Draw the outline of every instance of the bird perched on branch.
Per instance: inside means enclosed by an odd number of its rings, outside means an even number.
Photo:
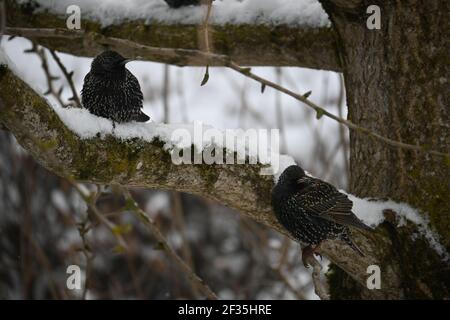
[[[143,103],[143,97],[138,80],[124,65],[131,60],[125,58],[115,51],[108,50],[103,52],[94,59],[91,65],[91,70],[85,77],[81,95],[83,107],[89,110],[92,114],[113,120],[113,122],[123,123],[132,121],[145,122],[150,119],[147,115],[142,112]]]
[[[174,8],[178,8],[184,6],[194,5],[207,4],[208,2],[208,0],[165,0],[165,1],[170,7]]]
[[[276,216],[279,221],[289,232],[293,237],[306,246],[302,252],[302,259],[306,268],[308,264],[307,260],[319,249],[323,240],[342,240],[361,255],[364,256],[363,252],[351,241],[348,226],[364,230],[373,230],[361,221],[352,212],[353,203],[345,194],[341,193],[332,185],[319,179],[307,176],[301,167],[292,164],[281,175],[278,182],[272,191],[272,205]]]

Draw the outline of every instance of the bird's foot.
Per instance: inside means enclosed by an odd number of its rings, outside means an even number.
[[[319,256],[322,261],[322,255],[316,251],[320,249],[320,244],[313,246],[309,245],[302,249],[302,261],[306,269],[307,267],[308,269],[309,265],[313,265],[313,263],[311,263],[311,259],[313,259],[317,261],[315,257],[313,256],[315,255]]]

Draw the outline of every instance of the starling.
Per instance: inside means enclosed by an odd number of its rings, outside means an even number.
[[[278,182],[272,191],[272,204],[276,217],[292,236],[305,246],[302,253],[302,259],[305,266],[307,266],[307,258],[316,252],[320,247],[321,242],[325,240],[342,240],[360,254],[364,256],[363,252],[351,241],[348,226],[366,230],[373,230],[356,217],[352,210],[353,203],[345,194],[341,193],[332,185],[319,179],[313,178],[306,175],[302,168],[292,164],[281,175]]]
[[[91,70],[85,77],[81,94],[83,107],[89,110],[92,114],[113,120],[113,122],[123,123],[132,121],[145,122],[150,119],[147,115],[142,112],[143,102],[143,97],[138,80],[129,70],[125,68],[125,64],[131,60],[125,58],[115,51],[107,51],[103,52],[94,59],[91,65]]]
[[[202,0],[165,0],[165,1],[170,7],[174,8],[178,8],[184,6],[194,5],[198,5],[202,3]]]

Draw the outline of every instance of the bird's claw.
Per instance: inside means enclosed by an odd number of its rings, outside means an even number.
[[[314,258],[315,255],[319,257],[321,262],[322,260],[322,255],[319,253],[315,251],[315,250],[319,249],[319,245],[313,247],[310,245],[309,245],[302,249],[302,261],[305,268],[309,268],[310,264],[311,266],[314,264],[310,263],[311,260],[309,259],[313,259],[317,261],[315,257]]]

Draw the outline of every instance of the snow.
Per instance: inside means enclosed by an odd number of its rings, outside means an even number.
[[[85,139],[94,137],[98,135],[103,136],[110,134],[125,140],[137,137],[150,142],[157,137],[166,144],[164,148],[169,151],[178,148],[182,149],[191,146],[192,141],[187,142],[183,139],[179,140],[173,140],[173,133],[178,129],[186,130],[192,138],[196,136],[196,131],[200,129],[204,132],[209,129],[214,129],[210,126],[206,126],[199,122],[195,122],[192,124],[175,124],[137,123],[117,124],[114,130],[110,120],[94,116],[84,109],[72,108],[62,108],[55,105],[53,107],[64,123],[81,138]],[[370,226],[375,227],[382,223],[384,219],[383,211],[387,209],[391,209],[397,214],[399,222],[398,227],[404,226],[408,220],[418,226],[420,232],[429,242],[436,252],[446,259],[450,258],[445,249],[439,242],[438,236],[429,228],[428,220],[421,215],[418,210],[413,208],[405,203],[398,203],[391,200],[384,201],[360,198],[347,193],[349,199],[353,201],[353,212],[363,221]],[[271,167],[274,177],[275,183],[283,171],[288,167],[296,164],[293,158],[287,155],[279,155],[278,165]],[[201,143],[194,143],[199,151],[213,145],[218,148],[222,148],[226,145],[221,141],[213,140],[213,137],[204,135]],[[235,149],[231,149],[232,152],[239,150],[239,141]],[[251,156],[260,159],[259,154],[253,154]],[[275,154],[272,152],[271,160]],[[219,132],[224,132],[215,128]],[[339,191],[346,193],[344,190]]]
[[[444,247],[440,244],[438,235],[434,231],[430,229],[430,224],[427,216],[419,213],[419,211],[408,204],[400,202],[400,203],[390,200],[378,200],[366,198],[359,198],[342,190],[339,191],[347,194],[349,198],[353,203],[353,208],[352,210],[356,216],[369,226],[375,227],[382,223],[385,219],[383,211],[389,209],[395,212],[398,222],[397,227],[405,226],[409,222],[410,222],[417,226],[420,234],[426,238],[432,248],[446,261],[450,259],[450,256]]]
[[[127,20],[143,20],[147,23],[156,22],[163,22],[169,24],[200,24],[204,18],[205,10],[203,6],[192,6],[175,9],[170,8],[163,0],[105,0],[101,1],[83,0],[35,0],[41,7],[37,9],[41,11],[46,9],[57,14],[66,15],[66,8],[71,5],[78,5],[81,10],[81,18],[98,21],[104,26],[120,23]],[[328,17],[317,0],[215,0],[210,22],[217,25],[232,24],[262,24],[275,25],[286,24],[313,27],[325,27],[330,25]],[[17,0],[22,3],[27,0]]]

